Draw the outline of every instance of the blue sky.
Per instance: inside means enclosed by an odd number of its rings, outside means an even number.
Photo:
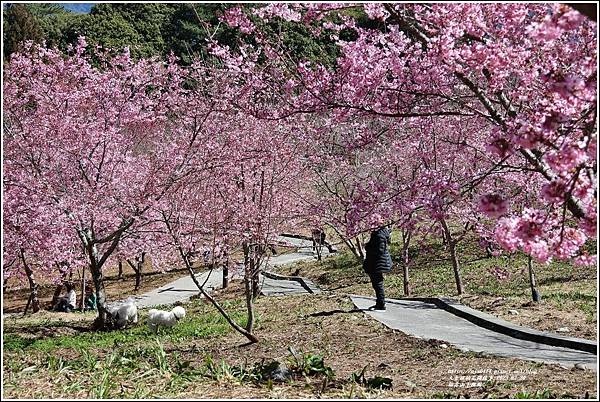
[[[61,5],[66,9],[75,12],[85,13],[89,13],[91,9],[95,4],[96,3],[58,3]]]

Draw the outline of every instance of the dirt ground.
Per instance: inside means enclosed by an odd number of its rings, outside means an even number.
[[[314,280],[325,292],[317,296],[261,297],[256,302],[258,343],[249,345],[244,337],[231,330],[221,335],[183,337],[175,335],[163,337],[166,358],[174,365],[173,356],[202,368],[207,355],[217,362],[221,359],[231,365],[247,365],[275,359],[285,361],[290,355],[289,348],[320,354],[336,374],[332,381],[320,376],[299,377],[289,383],[265,385],[238,381],[234,378],[212,379],[201,377],[173,388],[174,374],[138,372],[135,377],[108,378],[119,386],[107,395],[112,398],[218,398],[231,399],[254,398],[413,398],[594,398],[597,394],[597,372],[464,352],[438,342],[421,340],[387,328],[377,321],[354,309],[347,295],[351,293],[371,294],[372,290],[367,278],[359,272],[349,270],[327,271],[317,263],[311,262],[283,268],[282,274],[300,270],[300,274]],[[91,389],[98,386],[98,371],[78,372],[67,369],[44,369],[50,354],[64,358],[66,362],[83,357],[71,347],[60,347],[49,352],[30,350],[5,352],[3,395],[8,398],[94,398]],[[539,304],[528,303],[525,297],[480,295],[465,295],[460,301],[470,306],[499,316],[510,321],[537,329],[553,331],[560,327],[570,327],[567,335],[596,339],[596,320],[592,321],[568,302],[559,309],[549,300]],[[25,339],[55,339],[86,334],[95,314],[41,312],[25,317],[13,314],[4,318],[4,334],[16,334]],[[121,299],[134,294],[134,274],[126,270],[124,280],[117,280],[116,270],[107,271],[106,289],[109,300]],[[393,388],[388,390],[369,389],[350,381],[350,376],[364,370],[368,377],[380,376],[392,379]],[[146,274],[138,294],[186,275],[184,270]],[[28,291],[10,291],[4,296],[3,313],[23,311]],[[243,300],[243,285],[234,280],[228,289],[215,291],[215,297],[221,302],[239,302]],[[204,301],[195,299],[187,308],[189,318],[215,311]],[[156,345],[156,339],[139,327],[132,335],[136,345]],[[48,305],[54,291],[54,285],[41,287],[41,302]],[[99,347],[88,350],[100,361],[111,353],[111,348]],[[30,367],[37,367],[35,375],[28,372]],[[517,316],[508,312],[513,309],[519,310]],[[142,390],[140,394],[132,394],[134,388]],[[477,377],[484,380],[468,381]]]
[[[335,376],[331,382],[320,376],[299,378],[291,382],[269,386],[238,382],[232,378],[192,381],[176,392],[167,389],[168,376],[159,378],[146,385],[152,397],[189,398],[469,398],[507,398],[531,395],[543,391],[552,397],[576,398],[593,397],[597,394],[596,373],[590,370],[568,369],[557,366],[463,352],[436,341],[417,339],[387,328],[377,321],[355,310],[346,296],[321,294],[313,296],[262,297],[255,303],[259,320],[256,330],[260,343],[248,345],[244,337],[234,332],[218,337],[165,341],[165,350],[167,357],[178,353],[182,359],[200,367],[207,355],[216,361],[222,359],[231,365],[240,365],[275,359],[283,361],[290,355],[289,348],[323,354],[325,363],[333,369]],[[84,387],[76,392],[65,386],[81,380],[71,371],[69,380],[60,373],[56,379],[47,378],[43,372],[33,376],[19,373],[8,375],[5,367],[5,397],[14,398],[44,397],[63,398],[84,398],[88,396]],[[367,377],[381,376],[392,379],[392,390],[371,390],[348,381],[351,375],[365,368]],[[241,283],[234,283],[232,287],[219,295],[220,300],[239,299],[242,293]],[[20,327],[19,333],[36,319],[32,317],[7,323],[10,333]],[[91,320],[92,316],[73,314],[74,320],[71,331]],[[201,313],[206,307],[205,302],[198,300],[189,309],[190,316]],[[37,363],[35,353],[26,357],[10,353],[8,358],[27,359],[23,366]],[[135,379],[121,377],[121,390],[135,387]],[[466,378],[489,377],[478,385]],[[109,351],[99,349],[90,351],[104,357]],[[72,352],[63,350],[54,353],[72,357]],[[44,313],[43,319],[53,319],[55,313]],[[64,328],[52,336],[66,334]]]
[[[138,294],[142,294],[179,278],[187,274],[187,270],[183,269],[172,270],[167,272],[158,272],[154,271],[148,272],[144,275],[139,289],[135,291],[135,275],[124,268],[123,279],[117,279],[118,273],[117,268],[113,268],[107,271],[105,278],[105,289],[108,300],[117,300]],[[29,295],[29,289],[25,287],[20,289],[9,289],[3,296],[3,313],[16,313],[24,311]],[[38,291],[40,304],[43,309],[50,309],[52,299],[56,286],[50,283],[41,283]],[[77,302],[80,303],[81,289],[81,282],[74,276],[77,294]],[[60,295],[65,295],[64,287]],[[89,278],[87,287],[90,285]]]

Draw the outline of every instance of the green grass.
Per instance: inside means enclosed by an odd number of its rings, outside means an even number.
[[[524,304],[531,300],[531,293],[527,266],[528,257],[520,252],[489,257],[479,245],[475,236],[469,236],[457,245],[461,275],[466,296],[480,296],[480,300],[491,300],[500,297],[510,300],[515,305]],[[585,314],[587,323],[593,323],[596,319],[596,281],[597,275],[595,267],[577,267],[568,262],[554,260],[549,265],[534,262],[534,270],[542,302],[555,309],[564,311],[579,310]],[[440,239],[428,238],[422,241],[413,240],[409,249],[410,262],[409,271],[411,296],[445,296],[456,297],[457,293],[452,265],[449,256],[449,251],[445,249]],[[350,293],[373,294],[367,275],[362,270],[360,262],[348,251],[342,251],[338,255],[327,258],[320,262],[315,261],[300,263],[287,269],[291,272],[300,267],[300,275],[308,276],[315,280],[321,288]],[[404,296],[400,254],[402,247],[402,242],[398,232],[393,232],[390,249],[395,268],[385,277],[386,289],[386,296],[390,298],[400,298]],[[506,273],[508,277],[498,278],[492,272],[496,268]],[[586,248],[595,247],[595,240],[587,243]]]
[[[92,349],[107,349],[127,345],[131,346],[142,345],[151,341],[155,336],[147,327],[142,319],[141,325],[137,325],[123,330],[106,332],[86,332],[52,337],[28,338],[13,332],[5,333],[3,340],[4,351],[28,350],[32,350],[44,352],[51,352],[58,349],[87,350]],[[194,302],[193,309],[200,307],[200,311],[188,316],[172,328],[161,328],[159,335],[160,339],[167,342],[177,342],[193,338],[202,338],[217,337],[229,333],[232,329],[220,313],[210,306],[203,305],[199,306],[199,302]],[[244,326],[246,322],[246,317],[240,301],[224,303],[224,307],[239,324]],[[30,330],[38,328],[43,329],[51,326],[46,319],[39,323],[26,325]],[[64,322],[59,325],[55,322],[53,327],[70,326]]]
[[[497,296],[526,296],[530,294],[527,266],[527,256],[522,253],[517,253],[488,258],[483,250],[478,245],[475,238],[471,237],[458,244],[458,251],[463,282],[466,294]],[[411,260],[409,272],[412,291],[415,295],[456,295],[456,290],[452,267],[448,253],[443,247],[441,241],[429,240],[419,244],[415,243],[408,249]],[[564,261],[554,261],[547,265],[534,263],[534,268],[539,288],[547,286],[596,278],[595,268],[580,268]],[[399,264],[399,255],[402,243],[393,243],[391,249],[393,259],[398,265],[386,279],[390,285],[390,297],[402,297],[402,277]],[[579,300],[595,304],[595,296],[575,291],[564,293],[558,295],[541,295],[550,299],[561,297],[571,300]],[[490,272],[496,266],[508,273],[509,277],[505,279],[499,279]],[[594,293],[596,289],[591,289],[590,293]]]
[[[93,314],[85,315],[77,322],[48,319],[17,321],[5,321],[4,350],[8,357],[5,361],[5,386],[20,395],[47,397],[44,386],[28,389],[29,384],[37,378],[51,385],[54,391],[73,398],[163,398],[196,391],[198,384],[222,383],[227,388],[243,384],[253,387],[273,387],[264,377],[271,358],[282,359],[280,354],[258,361],[262,356],[253,349],[239,350],[240,354],[248,353],[246,363],[221,355],[220,347],[210,348],[202,345],[222,345],[230,340],[233,330],[212,306],[201,300],[195,300],[186,306],[187,317],[171,329],[162,329],[158,335],[151,333],[145,324],[145,310],[141,314],[141,321],[137,326],[119,331],[92,333],[83,328],[91,322]],[[485,252],[471,239],[460,246],[463,280],[468,294],[512,297],[527,301],[530,296],[526,267],[527,259],[523,254],[485,258]],[[595,268],[581,269],[562,262],[554,262],[548,266],[536,265],[536,271],[543,299],[549,307],[560,309],[580,309],[592,323],[596,314]],[[349,293],[372,294],[371,286],[358,261],[347,251],[319,262],[302,262],[292,267],[282,268],[291,271],[301,267],[300,275],[314,278],[323,289],[337,289],[337,308],[351,309],[354,305],[342,295]],[[451,264],[441,242],[429,241],[411,246],[411,285],[414,295],[428,296],[441,294],[451,296],[456,294]],[[288,366],[295,371],[294,382],[316,373],[324,379],[333,374],[334,361],[323,361],[323,356],[336,355],[328,346],[314,349],[307,353],[300,352],[289,357]],[[313,330],[323,334],[322,342],[328,344],[326,319],[308,316],[313,310],[308,303],[303,303],[284,313],[305,321]],[[386,276],[386,290],[390,298],[402,297],[402,274],[397,265],[393,272]],[[246,319],[243,299],[223,303],[224,307],[242,327]],[[533,398],[547,396],[547,391],[522,390],[514,384],[499,391],[512,393],[511,398]],[[351,390],[349,395],[368,397],[368,377],[360,384],[341,379],[334,380]],[[273,328],[266,323],[275,322],[278,312],[255,318],[257,334],[264,328]],[[511,273],[507,280],[499,280],[487,271],[497,265]],[[426,353],[422,347],[406,352],[414,362],[425,359]],[[447,352],[461,358],[488,359],[475,353],[466,354],[450,348]],[[401,244],[394,233],[393,256],[396,263]],[[435,397],[442,398],[459,396],[449,392],[436,392]],[[349,339],[350,344],[359,344],[363,340]],[[353,346],[347,352],[357,354]],[[379,382],[386,377],[375,377]],[[194,339],[209,339],[201,342]]]
[[[516,399],[555,399],[557,396],[548,389],[538,390],[532,392],[526,391],[520,391],[511,396],[511,398]]]

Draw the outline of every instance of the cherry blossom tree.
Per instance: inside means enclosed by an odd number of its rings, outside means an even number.
[[[300,21],[310,26],[317,35],[329,35],[338,41],[341,54],[334,69],[295,60],[277,43],[266,43],[258,24],[244,14],[231,11],[225,20],[233,26],[243,26],[245,34],[254,36],[271,64],[265,71],[273,79],[248,80],[249,91],[275,93],[286,99],[270,118],[278,118],[301,113],[323,114],[340,124],[356,118],[383,117],[402,119],[453,116],[478,118],[480,130],[468,145],[481,149],[509,174],[520,174],[528,178],[540,177],[542,185],[531,189],[543,201],[537,208],[518,211],[510,209],[511,201],[494,194],[481,194],[480,211],[491,211],[498,224],[496,235],[500,244],[509,249],[518,248],[544,262],[552,258],[574,258],[581,263],[592,262],[581,248],[588,236],[595,237],[596,207],[595,173],[596,169],[596,24],[567,6],[556,4],[376,4],[354,5],[329,3],[268,5],[254,11],[255,15],[267,20]],[[247,50],[237,58],[225,49],[219,49],[224,58],[242,70],[258,58]],[[376,23],[367,28],[343,11],[350,8],[363,12]],[[574,221],[577,227],[567,227]]]
[[[103,267],[149,254],[159,269],[183,262],[194,279],[193,255],[209,249],[214,267],[236,247],[243,249],[247,316],[245,327],[229,322],[253,343],[253,302],[259,291],[259,273],[267,266],[267,248],[277,234],[295,224],[326,224],[333,228],[359,260],[364,257],[361,237],[383,221],[403,230],[405,293],[409,294],[408,253],[410,238],[416,234],[445,234],[459,294],[463,292],[457,243],[473,229],[510,252],[521,250],[544,264],[554,257],[591,265],[596,260],[585,252],[585,241],[596,236],[597,42],[596,24],[568,6],[557,4],[386,4],[310,3],[304,4],[271,4],[253,8],[228,8],[221,21],[239,29],[244,40],[234,49],[210,40],[206,46],[221,62],[210,66],[200,59],[184,70],[175,59],[132,61],[127,51],[119,55],[100,49],[89,50],[84,39],[66,56],[53,49],[31,45],[26,52],[12,56],[4,71],[5,226],[8,230],[3,248],[5,275],[43,272],[58,278],[56,263],[90,269],[99,301],[98,326],[109,326],[103,282]],[[315,35],[335,40],[340,54],[334,67],[296,58],[283,42],[266,33],[265,24],[284,20],[306,25]]]
[[[145,225],[144,215],[153,204],[157,203],[177,178],[190,173],[184,165],[180,150],[187,145],[192,133],[185,133],[175,120],[181,85],[181,74],[173,60],[167,63],[150,60],[133,63],[127,52],[110,57],[108,52],[95,52],[100,61],[100,68],[92,67],[90,57],[85,55],[86,45],[83,37],[68,58],[56,50],[38,47],[27,53],[15,55],[5,69],[4,91],[5,131],[5,158],[15,167],[14,188],[33,190],[37,197],[29,197],[24,193],[17,196],[31,209],[45,212],[39,218],[38,236],[43,237],[52,230],[58,210],[66,221],[61,228],[70,228],[71,236],[76,236],[86,257],[85,265],[90,269],[98,298],[98,327],[108,326],[102,271],[122,241],[128,242],[132,252],[138,253],[145,240],[139,229]],[[71,248],[31,249],[30,251],[52,271],[51,262],[72,259]],[[82,259],[73,261],[81,265]],[[164,141],[170,136],[173,141]]]

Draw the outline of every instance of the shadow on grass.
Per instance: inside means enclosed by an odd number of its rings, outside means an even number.
[[[357,281],[357,282],[341,285],[331,288],[323,288],[322,290],[330,292],[335,291],[341,289],[348,288],[354,286],[358,284],[362,284],[371,283],[367,281]]]
[[[355,308],[351,310],[343,310],[339,309],[328,311],[319,312],[310,314],[309,316],[312,317],[333,316],[331,315],[337,314],[354,313],[368,311],[368,309],[361,309]]]
[[[22,327],[11,327],[5,328],[4,332],[8,334],[29,334],[35,339],[51,338],[54,337],[80,335],[78,334],[101,332],[93,328],[92,321],[88,322],[44,322],[38,325],[34,325]]]

